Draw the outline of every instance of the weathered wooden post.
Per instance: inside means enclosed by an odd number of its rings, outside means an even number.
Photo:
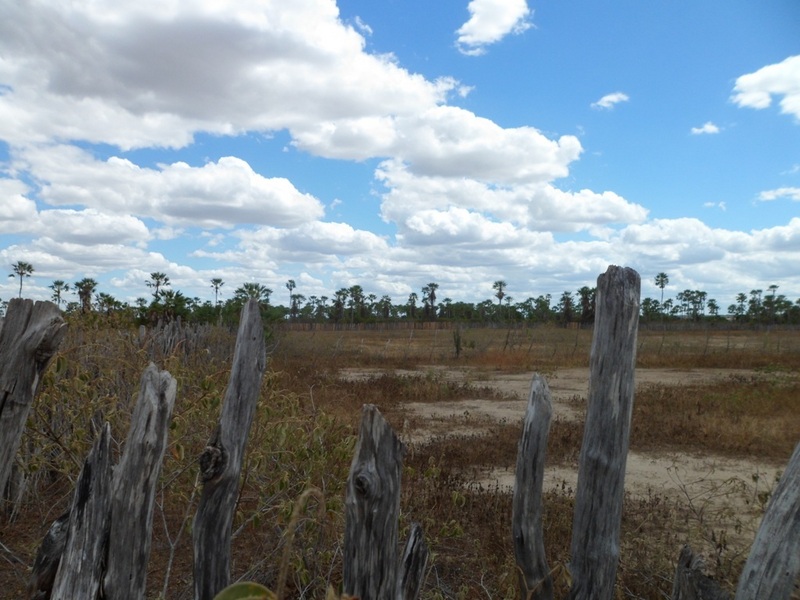
[[[719,588],[718,584],[703,573],[704,563],[700,556],[695,555],[689,546],[685,545],[681,550],[676,568],[672,591],[671,600],[730,600],[730,595]]]
[[[519,583],[522,598],[526,600],[553,600],[553,584],[545,554],[542,524],[542,495],[545,455],[552,413],[552,402],[549,388],[544,378],[537,373],[533,378],[518,448],[512,510],[512,535],[515,558],[519,571]]]
[[[57,350],[65,331],[65,324],[56,305],[50,302],[35,302],[31,300],[14,298],[9,303],[3,325],[0,329],[0,499],[5,489],[33,400],[39,386],[41,376]]]
[[[263,327],[258,302],[252,298],[242,309],[230,380],[226,391],[219,424],[200,459],[203,488],[193,527],[194,571],[194,600],[212,600],[215,595],[230,583],[230,548],[233,516],[239,489],[239,482],[244,451],[260,393],[261,381],[266,365],[266,351]]]
[[[104,582],[105,597],[117,600],[139,600],[145,597],[147,572],[150,550],[156,488],[167,443],[168,428],[176,396],[176,381],[167,371],[159,371],[152,362],[143,373],[138,397],[122,457],[114,472],[111,508],[111,520],[107,566]]]
[[[800,444],[798,444],[770,500],[739,581],[735,600],[757,600],[767,598],[771,600],[787,600],[791,597],[800,572]]]
[[[398,584],[398,600],[416,600],[420,595],[424,581],[429,552],[421,526],[417,523],[412,523],[408,538],[399,567],[400,572]]]
[[[633,269],[611,266],[598,278],[596,297],[596,316],[590,360],[589,394],[584,436],[580,455],[571,547],[570,573],[573,581],[569,596],[571,600],[595,599],[610,600],[613,595],[620,550],[619,543],[624,492],[624,481],[634,394],[634,375],[640,296],[640,277]]]
[[[110,443],[111,439],[110,425],[106,422],[86,459],[78,479],[70,510],[66,543],[56,575],[51,600],[94,599],[98,597],[103,577],[109,529],[112,475]]]
[[[402,464],[405,448],[375,405],[364,405],[358,441],[348,477],[345,504],[345,521],[343,593],[364,600],[415,600],[421,592],[428,556],[428,549],[420,526],[413,523],[402,557],[398,559],[398,525]]]
[[[359,436],[348,479],[345,505],[346,521],[345,525],[343,591],[362,600],[395,600],[397,585],[397,558],[400,485],[404,447],[375,405],[364,405]]]

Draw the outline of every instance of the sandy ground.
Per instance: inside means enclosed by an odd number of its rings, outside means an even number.
[[[625,484],[628,492],[634,496],[646,496],[653,494],[670,497],[701,517],[715,515],[726,520],[739,519],[743,527],[743,535],[752,539],[761,514],[759,494],[773,487],[781,470],[779,466],[753,460],[735,459],[712,455],[698,456],[679,453],[646,453],[630,452],[627,461]],[[455,380],[466,380],[480,387],[488,387],[501,392],[503,399],[477,398],[455,402],[411,403],[404,406],[414,418],[412,427],[404,426],[400,436],[408,445],[422,443],[434,433],[441,434],[445,422],[448,430],[460,433],[475,433],[489,420],[512,422],[523,420],[532,374],[489,373],[467,369],[451,370],[432,368],[438,375]],[[582,418],[581,403],[587,398],[589,370],[583,369],[561,369],[546,376],[553,400],[553,418],[573,419]],[[751,376],[755,372],[746,370],[714,369],[675,370],[670,369],[636,369],[636,386],[654,384],[683,385],[706,382],[736,374]],[[577,465],[547,465],[544,485],[575,489],[577,480]],[[514,470],[496,469],[487,472],[481,484],[512,489],[514,482]],[[368,370],[346,370],[341,375],[347,378],[369,378],[381,372]],[[398,369],[397,374],[412,374]]]

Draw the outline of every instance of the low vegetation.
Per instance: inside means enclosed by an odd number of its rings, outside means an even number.
[[[275,588],[286,531],[296,501],[310,486],[319,489],[324,502],[311,498],[292,545],[287,597],[323,598],[329,584],[340,584],[344,489],[362,403],[376,403],[401,436],[417,425],[405,407],[412,402],[442,402],[477,398],[502,400],[497,392],[467,375],[457,380],[446,377],[447,370],[554,374],[566,367],[587,367],[592,331],[545,326],[533,328],[493,328],[270,331],[270,361],[245,460],[233,542],[233,575]],[[30,565],[49,523],[67,508],[79,467],[101,422],[110,421],[118,453],[125,434],[141,371],[152,360],[178,378],[178,394],[157,504],[148,598],[191,598],[191,521],[198,500],[197,461],[216,423],[231,363],[235,330],[218,326],[139,331],[102,318],[88,321],[75,314],[59,353],[47,373],[26,430],[15,475],[0,514],[0,589],[22,598]],[[635,402],[631,448],[638,451],[696,453],[755,458],[777,466],[785,463],[800,435],[800,413],[796,410],[800,381],[800,332],[787,329],[731,331],[708,328],[684,331],[642,330],[639,338],[638,365],[662,369],[709,368],[743,371],[708,385],[653,385],[640,389]],[[487,468],[513,468],[520,429],[518,422],[484,421],[476,432],[417,439],[409,448],[403,478],[401,537],[413,521],[421,522],[433,554],[423,598],[519,598],[510,539],[511,497],[506,489],[480,482]],[[747,535],[737,535],[728,515],[698,514],[690,505],[655,493],[626,499],[618,588],[619,598],[662,598],[669,595],[675,560],[683,542],[701,547],[708,558],[708,571],[731,590],[746,555]],[[545,536],[549,563],[555,570],[557,598],[567,589],[573,490],[566,483],[546,492]],[[582,422],[557,419],[551,429],[547,464],[574,463],[582,438]],[[344,369],[377,369],[361,377],[341,376]]]

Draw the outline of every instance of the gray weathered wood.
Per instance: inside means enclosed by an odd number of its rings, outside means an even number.
[[[580,455],[571,547],[570,571],[573,581],[569,596],[571,600],[585,599],[610,600],[613,595],[620,550],[619,542],[624,491],[624,480],[630,433],[630,424],[634,394],[634,373],[640,297],[640,277],[633,269],[612,266],[597,279],[596,318],[590,360],[589,394],[584,436]]]
[[[739,581],[735,600],[754,600],[768,598],[772,600],[785,600],[791,597],[800,573],[800,444],[798,444],[770,500]]]
[[[0,330],[0,496],[6,486],[33,400],[39,386],[40,378],[59,346],[65,331],[65,324],[56,305],[50,302],[34,302],[28,299],[15,298],[9,302],[3,326]]]
[[[719,588],[718,584],[703,573],[704,565],[701,557],[694,554],[690,547],[686,545],[681,550],[676,568],[672,591],[671,600],[730,600],[730,595]]]
[[[346,519],[343,558],[343,592],[363,600],[395,600],[398,590],[397,583],[398,555],[398,523],[401,471],[404,447],[375,405],[365,405],[362,410],[362,417],[358,441],[348,478],[345,505]]]
[[[176,381],[167,371],[160,371],[151,362],[142,375],[140,388],[123,454],[114,472],[107,570],[104,581],[105,597],[117,600],[139,600],[144,598],[150,549],[156,488],[167,443],[168,429],[176,394]]]
[[[69,518],[69,511],[54,521],[51,525],[41,544],[34,562],[27,589],[27,600],[48,600],[51,595],[57,570],[65,548],[68,530]]]
[[[400,572],[398,582],[398,600],[416,600],[420,595],[424,583],[426,566],[429,556],[429,552],[421,526],[413,522],[400,564]]]
[[[110,425],[106,422],[85,462],[78,479],[70,512],[66,544],[55,579],[52,596],[52,600],[95,600],[101,588],[106,554],[110,513],[112,472],[110,448],[111,435]]]
[[[200,460],[203,488],[193,527],[194,568],[194,596],[196,600],[210,600],[230,582],[230,551],[232,520],[238,493],[243,455],[259,396],[262,378],[266,365],[266,350],[263,326],[257,300],[250,299],[242,310],[230,379],[225,396],[220,421]]]
[[[544,378],[535,373],[532,381],[518,449],[512,509],[512,535],[515,559],[519,572],[519,583],[522,598],[528,600],[551,600],[553,596],[553,584],[545,553],[542,523],[542,495],[545,455],[552,413],[552,404],[550,390]]]

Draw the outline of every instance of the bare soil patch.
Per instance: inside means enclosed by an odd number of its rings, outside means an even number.
[[[708,454],[690,454],[678,451],[639,452],[630,451],[626,471],[626,491],[634,497],[650,497],[656,495],[673,500],[700,521],[714,519],[718,526],[727,526],[737,536],[752,540],[766,501],[784,466],[757,458],[733,458]],[[491,389],[499,394],[495,397],[449,401],[404,403],[403,408],[407,415],[399,435],[411,447],[424,444],[435,436],[450,435],[480,435],[496,422],[515,423],[523,420],[532,374],[495,372],[466,368],[431,367],[417,370],[346,369],[339,374],[346,379],[368,379],[383,373],[412,376],[429,375],[452,381],[468,381],[478,388]],[[564,368],[545,375],[552,394],[554,419],[583,420],[589,382],[589,368]],[[708,368],[688,369],[639,368],[636,372],[637,387],[651,385],[684,386],[711,383],[734,376],[749,377],[765,376],[756,370]],[[577,481],[577,460],[567,464],[548,464],[545,473],[545,488],[575,489]],[[514,469],[501,467],[486,470],[478,484],[511,490],[514,483]]]

